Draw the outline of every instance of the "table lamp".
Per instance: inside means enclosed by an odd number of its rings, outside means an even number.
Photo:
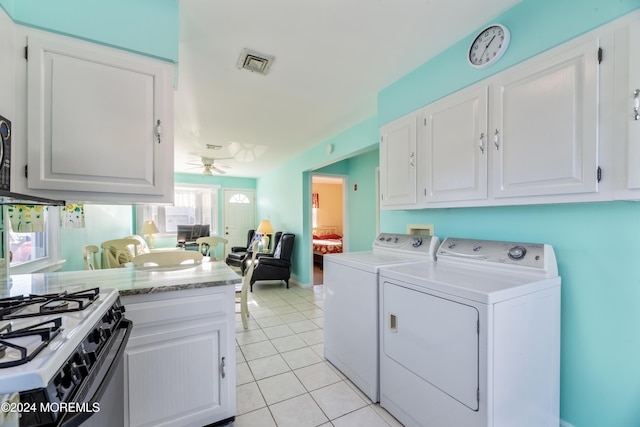
[[[141,234],[146,235],[147,242],[150,249],[153,249],[154,245],[154,238],[153,234],[159,232],[157,227],[153,220],[144,221],[142,228],[140,232]]]
[[[265,251],[269,248],[269,234],[274,234],[274,230],[270,222],[267,218],[266,220],[262,220],[256,232],[262,235],[262,245]]]

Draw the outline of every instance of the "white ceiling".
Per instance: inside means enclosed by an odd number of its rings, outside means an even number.
[[[187,163],[198,163],[200,156],[227,158],[216,163],[226,165],[227,176],[256,177],[376,113],[376,98],[379,91],[439,53],[520,1],[516,0],[267,0],[180,0],[180,47],[177,91],[175,95],[175,171],[200,173],[202,169],[190,167]],[[244,47],[276,57],[266,77],[236,68],[236,63]],[[221,145],[221,150],[206,149],[207,144]]]

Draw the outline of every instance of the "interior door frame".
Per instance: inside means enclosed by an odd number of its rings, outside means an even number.
[[[309,187],[309,196],[306,202],[308,205],[308,223],[310,227],[308,231],[309,235],[311,235],[313,230],[312,203],[312,191],[314,178],[321,177],[327,177],[340,179],[342,182],[342,220],[343,252],[348,252],[349,243],[348,202],[348,175],[339,174],[319,173],[310,172]],[[313,253],[313,238],[310,242],[309,259],[310,261],[309,266],[311,287],[313,285],[314,270]]]

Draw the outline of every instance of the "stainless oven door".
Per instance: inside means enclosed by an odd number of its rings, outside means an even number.
[[[86,398],[79,397],[75,402],[88,411],[68,412],[61,420],[59,427],[74,427],[82,425],[82,427],[115,427],[124,425],[124,371],[123,356],[133,325],[130,320],[122,319],[112,345],[95,375],[81,394]]]

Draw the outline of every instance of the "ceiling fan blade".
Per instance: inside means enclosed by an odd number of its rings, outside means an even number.
[[[212,164],[211,169],[214,171],[220,174],[226,174],[226,171],[223,170],[213,165]]]

